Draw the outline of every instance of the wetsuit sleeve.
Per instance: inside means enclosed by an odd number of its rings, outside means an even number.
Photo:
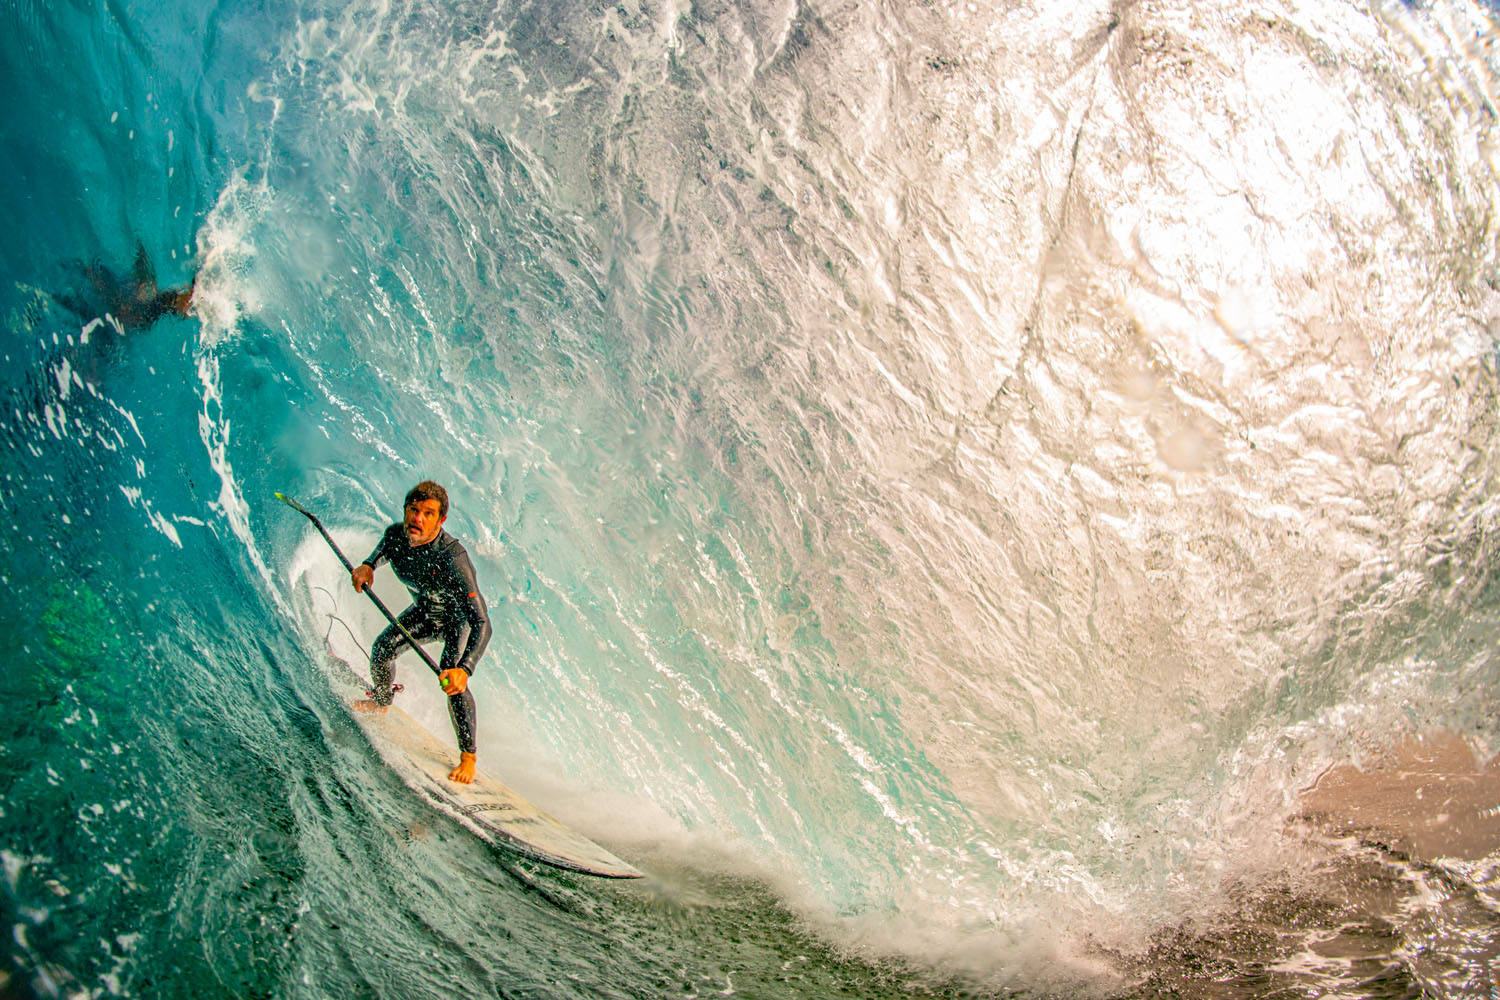
[[[377,568],[381,561],[388,558],[387,551],[392,532],[389,527],[382,535],[380,540],[376,547],[362,564]],[[391,527],[398,527],[396,524]]]
[[[485,600],[479,589],[474,569],[466,552],[460,548],[453,559],[453,566],[464,588],[462,606],[469,625],[469,631],[465,648],[456,665],[472,675],[492,635],[492,627]]]

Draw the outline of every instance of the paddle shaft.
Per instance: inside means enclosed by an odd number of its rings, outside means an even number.
[[[363,591],[388,620],[395,627],[435,673],[441,674],[440,667],[402,624],[398,620],[374,592],[372,586],[366,586]],[[351,575],[355,569],[317,517],[283,494],[277,493],[277,497],[310,520]]]

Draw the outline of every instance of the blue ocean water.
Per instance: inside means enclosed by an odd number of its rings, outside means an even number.
[[[1432,857],[1339,819],[1310,832],[1301,797],[1331,767],[1449,732],[1483,758],[1500,748],[1495,478],[1499,301],[1495,15],[1482,4],[1299,3],[1166,5],[534,3],[9,3],[1,11],[4,352],[5,629],[14,655],[0,678],[0,894],[4,996],[603,997],[1490,995],[1496,987],[1497,844]],[[547,870],[481,844],[386,770],[344,708],[378,620],[278,489],[316,510],[357,559],[424,477],[446,483],[497,627],[479,674],[481,765],[647,872],[643,883],[609,884]],[[131,327],[113,299],[140,251],[163,289],[197,281],[190,315]],[[406,663],[409,707],[446,739],[440,699]]]

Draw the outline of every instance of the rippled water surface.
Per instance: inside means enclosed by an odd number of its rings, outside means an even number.
[[[12,665],[0,674],[0,894],[6,995],[343,997],[1488,996],[1500,986],[1500,805],[1495,502],[1500,307],[1496,12],[1475,3],[657,3],[37,4],[0,7],[0,67],[12,94],[3,129],[3,484],[11,538],[0,560]],[[324,543],[272,493],[297,496],[358,559],[421,477],[446,483],[496,627],[477,675],[482,766],[651,875],[616,885],[546,870],[480,843],[385,769],[345,710],[380,618],[356,596]],[[117,302],[139,249],[162,289],[197,280],[190,315],[134,325]],[[404,660],[405,704],[447,739],[441,696]],[[1410,746],[1459,748],[1412,779]]]

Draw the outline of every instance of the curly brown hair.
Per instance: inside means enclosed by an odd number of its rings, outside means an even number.
[[[449,507],[449,502],[447,493],[443,486],[431,480],[424,480],[412,488],[406,496],[403,507],[425,500],[436,500],[440,506],[440,517],[446,517]]]

